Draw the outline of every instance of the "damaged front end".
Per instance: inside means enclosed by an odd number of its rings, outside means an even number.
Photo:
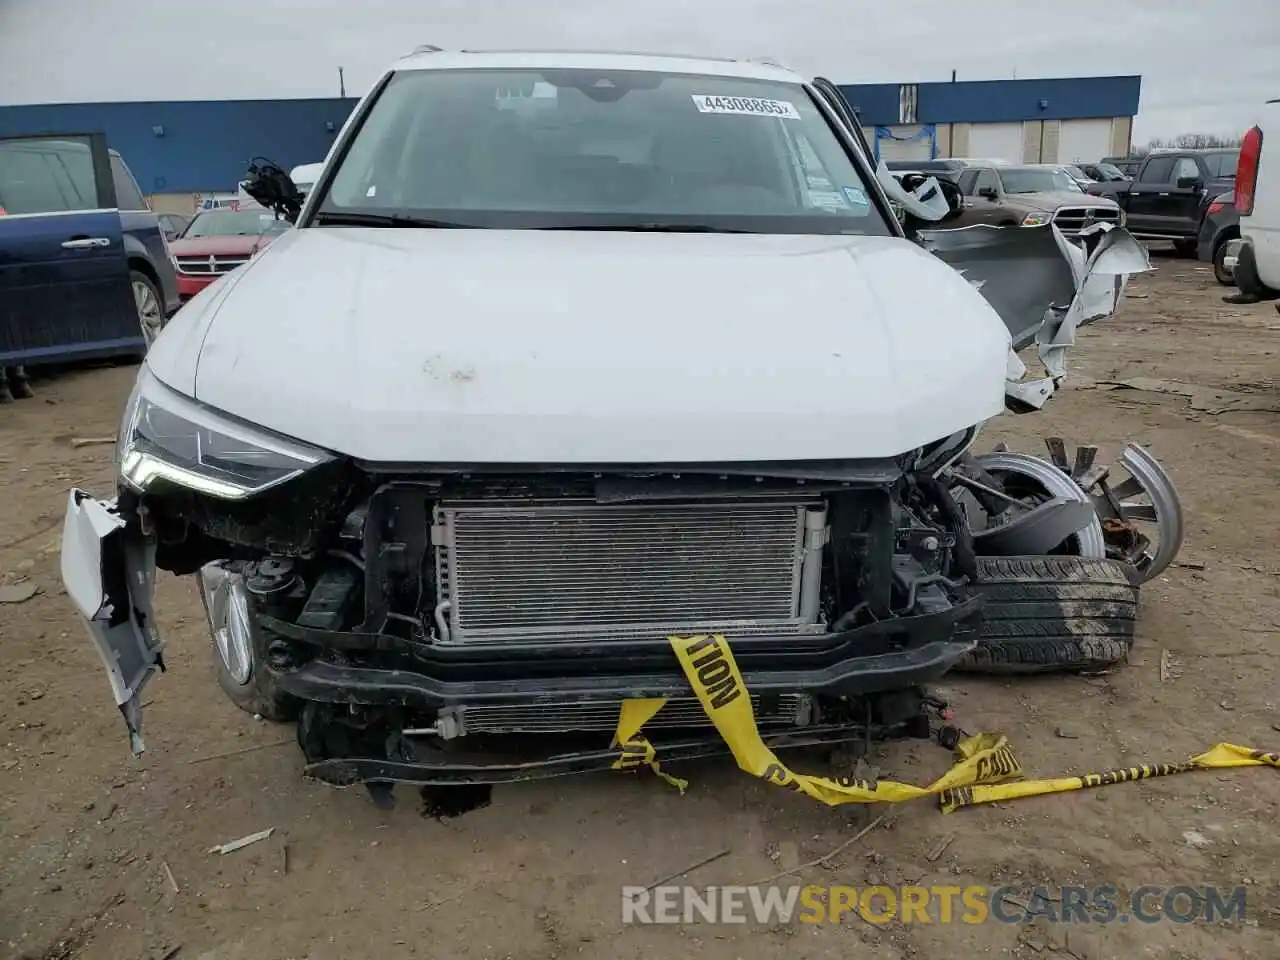
[[[494,782],[590,769],[617,757],[606,749],[624,700],[663,698],[667,703],[646,727],[680,758],[723,750],[671,650],[670,635],[730,635],[761,732],[775,748],[928,731],[923,685],[943,675],[976,645],[981,602],[965,589],[976,571],[971,538],[936,473],[965,452],[977,431],[969,430],[897,459],[848,461],[517,468],[391,467],[338,458],[222,417],[167,389],[143,370],[122,431],[120,499],[106,504],[74,490],[69,501],[63,552],[64,577],[107,666],[135,753],[142,751],[140,691],[163,663],[150,606],[156,568],[197,578],[223,690],[241,707],[266,716],[299,716],[299,739],[313,775],[335,782]]]

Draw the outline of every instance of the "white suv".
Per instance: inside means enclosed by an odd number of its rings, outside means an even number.
[[[276,720],[301,715],[300,741],[316,776],[372,783],[431,782],[462,755],[426,756],[422,745],[469,734],[610,732],[622,700],[669,701],[656,724],[710,730],[672,651],[672,636],[731,635],[762,727],[845,739],[856,726],[903,723],[922,702],[920,687],[976,651],[983,597],[977,548],[1042,555],[1068,540],[1102,560],[1103,532],[1088,496],[1052,465],[1036,468],[1050,491],[984,500],[999,516],[1026,505],[1028,523],[980,523],[952,497],[954,465],[1013,391],[1023,405],[1039,406],[1063,373],[1056,366],[1078,323],[1111,312],[1125,257],[1105,268],[1125,231],[1095,232],[1087,266],[1107,275],[1094,296],[1071,296],[1088,275],[1083,241],[1069,245],[1053,227],[954,231],[932,252],[905,236],[885,196],[923,209],[939,191],[929,179],[915,201],[871,166],[854,117],[832,85],[760,63],[622,54],[425,52],[396,63],[351,115],[301,211],[290,188],[297,228],[191,301],[153,345],[121,424],[117,498],[71,492],[63,540],[63,577],[101,652],[135,749],[140,750],[141,686],[164,665],[150,605],[156,569],[198,576],[222,690],[241,708]],[[1058,632],[993,625],[982,635],[1054,647],[1084,637],[1092,663],[1099,636],[1063,621]],[[1049,377],[1029,389],[1011,349],[1039,333]],[[724,700],[740,695],[727,668],[699,660]],[[542,771],[613,760],[599,751],[543,764]],[[999,477],[1021,469],[1005,454]]]

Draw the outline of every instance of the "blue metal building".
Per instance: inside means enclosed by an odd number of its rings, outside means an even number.
[[[881,156],[917,159],[939,156],[978,156],[1030,161],[1096,160],[1104,155],[1127,152],[1140,94],[1140,76],[977,81],[942,83],[849,85],[841,88],[866,125],[868,136]],[[252,156],[264,155],[286,167],[323,159],[336,133],[358,101],[338,98],[290,100],[168,101],[0,106],[0,134],[51,132],[105,132],[110,144],[124,156],[144,192],[153,196],[197,194],[233,190]]]

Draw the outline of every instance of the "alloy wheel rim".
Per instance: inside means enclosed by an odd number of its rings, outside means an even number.
[[[215,642],[224,667],[230,678],[239,686],[248,685],[252,675],[252,652],[250,619],[248,598],[243,583],[231,581],[224,588],[226,592],[223,607],[223,622],[215,631]]]
[[[159,303],[150,285],[142,281],[134,281],[132,286],[135,303],[144,338],[148,345],[154,340],[159,331],[160,312]]]

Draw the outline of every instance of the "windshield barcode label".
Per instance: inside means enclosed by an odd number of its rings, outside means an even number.
[[[801,116],[791,102],[769,99],[713,95],[692,95],[692,99],[699,112],[774,117],[799,120]]]

